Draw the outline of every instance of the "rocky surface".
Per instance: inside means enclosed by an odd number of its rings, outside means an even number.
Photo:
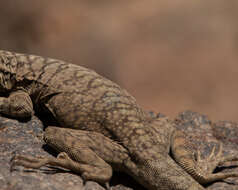
[[[103,190],[106,188],[92,181],[85,182],[77,175],[68,171],[44,167],[39,170],[16,168],[18,169],[10,173],[10,161],[13,155],[18,153],[35,156],[41,156],[48,155],[55,156],[53,150],[51,150],[46,146],[45,146],[41,139],[44,126],[42,122],[37,117],[33,117],[30,121],[21,122],[16,120],[0,117],[0,190],[29,190],[33,189],[38,190],[68,190]],[[214,146],[216,146],[216,152],[222,141],[224,149],[224,155],[229,154],[238,154],[238,125],[235,123],[226,121],[222,121],[215,123],[209,120],[207,116],[189,111],[181,113],[176,117],[175,122],[179,128],[185,131],[191,141],[191,145],[195,150],[198,149],[201,151],[203,157],[206,157],[211,151]],[[110,184],[113,190],[122,190],[143,189],[130,177],[122,173],[115,173]],[[220,189],[233,190],[238,189],[238,178],[231,178],[224,181],[214,183],[206,187],[208,190],[222,190]],[[226,166],[220,167],[216,170],[223,172],[232,171],[238,172],[238,162],[227,163]],[[156,117],[163,117],[163,114],[154,115]]]

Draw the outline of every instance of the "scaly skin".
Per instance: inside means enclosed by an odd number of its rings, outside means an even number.
[[[188,147],[183,133],[175,129],[171,121],[166,118],[153,118],[138,106],[135,99],[126,91],[111,81],[86,68],[75,65],[58,60],[31,55],[27,55],[4,51],[0,51],[0,92],[2,96],[0,100],[0,112],[9,116],[17,118],[31,117],[36,112],[43,112],[50,113],[58,123],[57,127],[47,126],[44,137],[44,141],[59,152],[58,158],[35,158],[18,155],[12,159],[12,168],[17,165],[34,168],[38,168],[44,165],[51,165],[64,167],[81,174],[85,180],[93,180],[102,183],[108,183],[112,174],[112,168],[126,172],[147,188],[153,190],[200,190],[204,189],[199,183],[203,184],[230,177],[237,177],[238,175],[233,173],[225,174],[210,174],[216,165],[227,160],[238,160],[236,155],[225,159],[220,155],[215,161],[211,161],[214,156],[213,152],[208,160],[196,162]],[[207,167],[201,167],[200,162],[207,166],[212,165],[207,172]],[[171,149],[173,158],[168,154]]]

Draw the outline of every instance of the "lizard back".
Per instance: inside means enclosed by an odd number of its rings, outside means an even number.
[[[31,97],[34,104],[46,107],[53,115],[62,127],[74,128],[79,129],[99,132],[109,137],[119,141],[133,153],[137,152],[142,157],[150,155],[157,155],[148,152],[157,151],[159,142],[155,134],[150,126],[148,114],[144,112],[136,102],[135,98],[130,95],[127,91],[123,89],[113,82],[101,76],[94,71],[83,67],[58,60],[49,58],[44,58],[40,56],[20,54],[4,51],[0,51],[1,59],[7,59],[10,64],[11,72],[16,75],[16,87],[20,87],[26,89]]]

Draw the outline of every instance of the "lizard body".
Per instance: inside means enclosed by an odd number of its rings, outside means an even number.
[[[238,160],[238,156],[231,156],[227,158],[218,158],[213,162],[208,159],[202,168],[199,164],[200,159],[195,160],[193,155],[189,149],[183,133],[175,129],[172,122],[166,118],[154,119],[138,105],[136,101],[128,92],[109,80],[89,69],[59,60],[32,55],[21,54],[1,50],[0,55],[0,96],[0,113],[17,118],[31,117],[35,111],[50,113],[58,123],[57,127],[50,126],[45,129],[44,141],[59,152],[58,158],[35,158],[17,155],[12,162],[12,166],[19,165],[27,167],[38,168],[44,165],[61,166],[81,174],[85,180],[94,180],[106,184],[112,176],[112,168],[126,172],[147,188],[153,190],[163,189],[168,190],[203,190],[204,188],[200,185],[229,177],[238,177],[235,173],[222,174],[224,173],[212,174],[213,169],[219,164],[225,161]],[[214,157],[212,152],[210,159]],[[170,151],[173,156],[168,155]]]

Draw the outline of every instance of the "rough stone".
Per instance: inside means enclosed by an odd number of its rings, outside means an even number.
[[[55,156],[54,151],[48,148],[41,139],[44,127],[43,123],[38,118],[34,116],[30,121],[18,121],[13,119],[9,119],[4,117],[0,117],[0,189],[3,190],[54,190],[102,190],[106,188],[99,184],[91,181],[85,182],[78,175],[62,169],[44,167],[40,170],[28,169],[24,169],[20,167],[16,170],[10,172],[10,161],[14,154],[18,153],[35,156]],[[184,131],[188,134],[187,136],[191,141],[191,148],[201,151],[203,157],[206,157],[211,151],[214,146],[216,146],[216,151],[222,141],[224,149],[224,154],[238,154],[237,146],[238,142],[238,124],[227,121],[222,121],[214,123],[206,116],[195,112],[186,111],[179,114],[174,121],[177,125],[178,128]],[[112,190],[131,190],[135,189],[140,190],[144,190],[132,178],[125,174],[115,173],[111,181]],[[238,189],[238,178],[229,178],[229,179],[211,184],[205,188],[209,190],[222,190],[220,189],[233,190]],[[216,170],[222,170],[223,172],[232,171],[238,172],[238,163],[234,162],[231,167],[227,167],[229,164],[220,167]],[[162,114],[152,115],[154,117],[164,117]]]

